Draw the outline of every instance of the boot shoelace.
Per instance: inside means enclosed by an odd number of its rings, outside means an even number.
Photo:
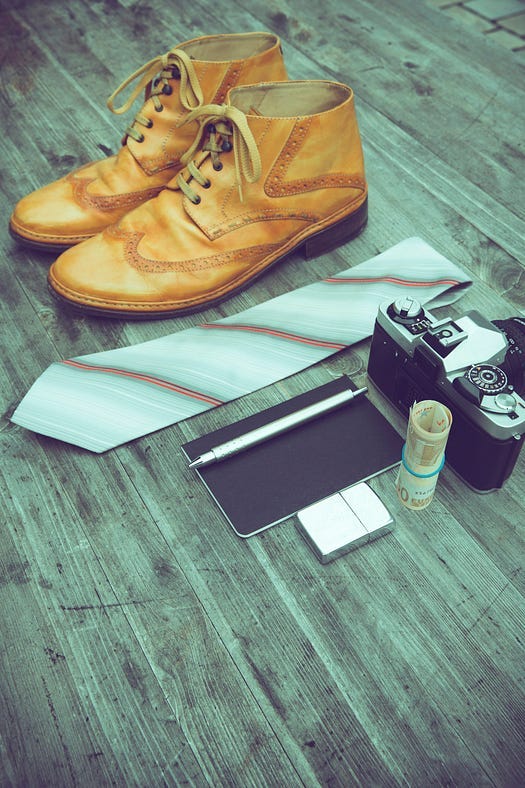
[[[170,95],[173,89],[168,80],[180,77],[180,102],[189,112],[201,106],[203,102],[203,95],[196,72],[189,56],[183,50],[175,49],[157,57],[145,64],[123,81],[107,100],[107,107],[115,114],[122,114],[127,112],[139,94],[146,88],[146,100],[151,98],[154,104],[155,110],[160,113],[163,109],[163,105],[159,98],[161,94]],[[144,139],[144,134],[134,127],[136,123],[150,129],[154,123],[139,112],[124,133],[141,143]],[[119,107],[115,107],[115,99],[126,87],[139,77],[142,77],[126,101]]]
[[[199,125],[193,142],[180,161],[187,168],[177,176],[175,189],[180,189],[194,205],[200,203],[201,198],[189,184],[192,178],[203,187],[208,189],[212,182],[202,174],[199,169],[205,159],[210,155],[214,170],[221,171],[220,153],[229,152],[233,147],[236,179],[240,200],[243,201],[242,188],[242,178],[251,183],[257,181],[261,174],[261,162],[258,148],[244,113],[234,106],[210,104],[193,109],[178,125],[197,121]],[[205,132],[209,137],[201,147],[201,154],[193,160]]]

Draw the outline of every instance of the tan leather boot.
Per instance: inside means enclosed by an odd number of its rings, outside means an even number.
[[[265,32],[207,36],[189,41],[147,63],[127,79],[108,100],[109,109],[118,114],[126,111],[145,88],[145,104],[126,131],[119,154],[89,164],[23,198],[16,206],[10,221],[10,230],[15,239],[29,246],[44,250],[59,252],[94,235],[119,219],[128,211],[156,195],[181,169],[180,157],[187,149],[195,134],[197,124],[178,125],[192,109],[210,102],[223,103],[228,90],[235,85],[287,78],[279,40],[275,35]],[[118,94],[140,76],[140,81],[123,106],[115,109],[114,102]]]
[[[51,289],[62,299],[91,314],[122,317],[168,317],[195,311],[219,302],[239,290],[293,250],[303,246],[307,256],[317,255],[355,236],[365,226],[367,215],[367,190],[360,137],[354,109],[353,91],[343,84],[321,81],[296,81],[240,87],[230,91],[227,104],[203,106],[188,115],[187,123],[199,119],[199,133],[183,160],[189,165],[160,195],[127,214],[116,226],[62,254],[49,271]]]

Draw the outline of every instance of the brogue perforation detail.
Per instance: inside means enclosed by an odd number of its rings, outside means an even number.
[[[145,257],[138,250],[138,245],[145,234],[136,231],[128,232],[116,228],[111,233],[124,241],[126,261],[134,268],[139,271],[149,273],[184,272],[188,273],[207,270],[224,266],[233,263],[237,263],[241,259],[248,267],[258,262],[274,251],[281,244],[266,244],[220,253],[213,255],[180,261],[164,260],[157,260]]]
[[[136,192],[131,192],[119,195],[92,195],[87,192],[88,186],[96,179],[80,179],[70,175],[67,179],[72,184],[73,192],[73,196],[77,204],[85,208],[93,208],[103,211],[109,211],[124,208],[132,208],[158,195],[163,187],[159,186]]]
[[[228,92],[231,88],[237,85],[242,68],[241,64],[237,62],[230,64],[225,75],[214,96],[211,103],[219,104],[223,103]]]
[[[288,181],[284,180],[289,167],[293,159],[303,144],[311,124],[311,119],[302,119],[295,123],[287,141],[269,174],[264,187],[266,194],[271,197],[283,197],[317,189],[332,188],[355,188],[363,190],[367,187],[364,178],[340,172],[316,176],[312,178],[298,179]]]
[[[298,220],[306,223],[313,224],[319,221],[319,216],[313,213],[303,212],[282,211],[274,209],[264,209],[259,211],[238,216],[230,221],[208,229],[207,233],[209,237],[214,239],[252,223],[263,221],[282,220]]]

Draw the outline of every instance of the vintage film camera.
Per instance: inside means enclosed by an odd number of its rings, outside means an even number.
[[[413,402],[428,399],[436,400],[447,406],[454,416],[446,450],[447,462],[468,485],[478,492],[486,492],[500,488],[513,470],[522,445],[525,429],[525,319],[517,317],[490,322],[475,310],[456,320],[449,318],[438,320],[413,298],[401,298],[393,303],[381,305],[376,320],[369,358],[368,376],[381,391],[406,417]]]

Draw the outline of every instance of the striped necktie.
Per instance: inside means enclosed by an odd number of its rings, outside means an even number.
[[[411,293],[420,302],[437,306],[453,302],[471,282],[463,271],[419,238],[409,238],[365,262],[319,282],[292,291],[234,315],[132,346],[82,356],[54,363],[37,379],[12,416],[12,421],[31,430],[99,453],[182,420],[285,378],[371,335],[379,304]]]

